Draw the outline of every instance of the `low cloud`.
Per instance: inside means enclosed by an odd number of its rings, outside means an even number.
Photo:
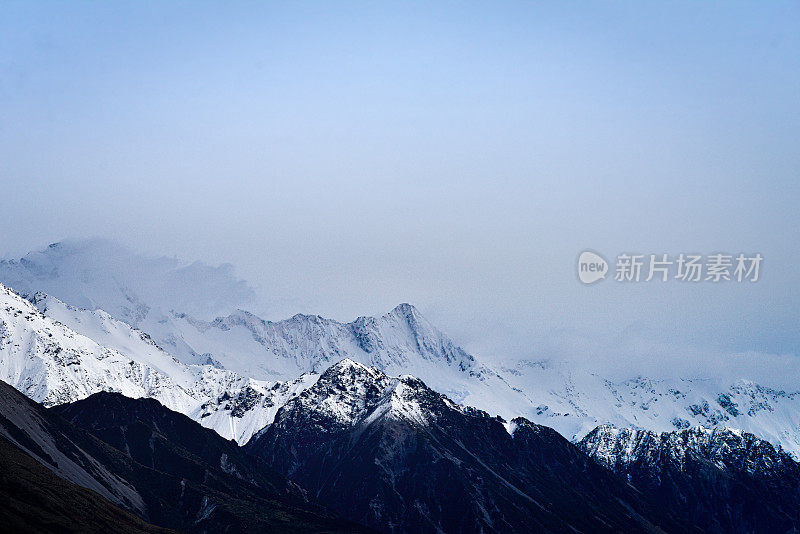
[[[52,245],[42,250],[30,253],[18,260],[5,260],[0,263],[0,282],[21,293],[43,291],[76,306],[92,309],[101,308],[112,313],[121,307],[136,307],[140,302],[163,311],[175,310],[206,318],[229,312],[255,301],[255,292],[248,283],[238,278],[230,264],[212,266],[199,262],[188,264],[174,258],[139,255],[116,243],[105,239],[70,239]]]
[[[660,339],[645,331],[629,329],[616,336],[605,336],[569,331],[553,331],[535,352],[536,357],[558,361],[566,361],[574,368],[587,370],[612,379],[622,380],[641,375],[656,379],[695,378],[713,378],[728,382],[744,379],[775,388],[798,389],[796,377],[800,368],[800,358],[793,354],[777,354],[753,351],[733,352],[713,347],[696,345]]]

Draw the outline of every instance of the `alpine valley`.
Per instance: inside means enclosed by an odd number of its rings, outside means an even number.
[[[508,361],[472,356],[432,325],[412,304],[402,304],[379,316],[340,322],[310,314],[272,322],[242,309],[253,292],[227,268],[140,256],[105,240],[64,241],[0,265],[0,379],[14,388],[0,387],[0,439],[4,448],[6,496],[2,516],[17,525],[30,524],[35,506],[49,510],[30,532],[63,531],[70,522],[69,499],[93,507],[99,525],[75,525],[75,531],[99,531],[116,521],[120,531],[254,532],[259,531],[359,532],[797,532],[800,527],[800,389],[766,387],[743,375],[730,379],[706,376],[609,378],[550,359]],[[63,491],[35,496],[40,485],[58,483]]]

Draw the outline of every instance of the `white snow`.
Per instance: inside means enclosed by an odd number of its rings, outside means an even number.
[[[31,298],[46,312],[41,312],[33,304],[0,284],[0,378],[35,400],[49,406],[78,400],[100,391],[115,391],[132,398],[153,397],[169,408],[189,416],[224,436],[244,443],[257,431],[272,420],[276,411],[288,399],[313,384],[316,376],[306,375],[287,383],[259,381],[240,376],[232,372],[207,365],[184,365],[155,345],[146,335],[100,310],[90,311],[68,306],[54,298],[39,294]],[[258,399],[237,417],[230,414],[236,407],[235,399],[246,390]]]

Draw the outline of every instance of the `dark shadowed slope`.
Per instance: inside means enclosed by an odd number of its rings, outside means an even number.
[[[627,428],[619,429],[606,425],[594,429],[577,445],[602,465],[631,482],[634,486],[651,495],[667,509],[709,532],[742,533],[758,532],[773,533],[798,532],[800,528],[800,466],[787,454],[751,434],[731,430],[694,428],[678,432],[657,433]]]
[[[6,384],[0,383],[0,434],[30,455],[55,474],[82,487],[89,488],[156,525],[192,532],[353,532],[353,525],[330,517],[317,506],[310,504],[294,485],[266,471],[261,479],[254,473],[252,482],[235,475],[236,459],[233,453],[231,473],[225,473],[226,463],[221,456],[213,464],[142,425],[132,425],[127,435],[134,446],[151,442],[155,457],[149,466],[138,462],[130,450],[117,449],[30,400]],[[121,406],[109,403],[92,407],[95,415],[102,418],[105,410],[113,411]],[[190,439],[201,426],[193,422],[194,427],[187,427],[181,431]],[[50,513],[43,502],[42,514]],[[170,451],[165,456],[159,451]]]
[[[310,509],[314,508],[302,489],[266,464],[245,453],[234,441],[224,439],[214,431],[201,426],[186,416],[168,409],[155,400],[147,398],[133,399],[117,393],[100,392],[80,401],[49,408],[72,424],[82,428],[140,464],[164,473],[180,473],[185,480],[232,494],[246,494],[276,500],[291,506],[301,505]]]
[[[110,532],[118,532],[122,534],[166,534],[173,531],[148,524],[132,513],[122,509],[94,492],[59,477],[39,462],[4,438],[0,438],[0,523],[4,532],[22,532],[34,534],[78,532],[104,534]]]

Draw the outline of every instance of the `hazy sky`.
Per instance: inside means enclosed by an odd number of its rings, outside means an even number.
[[[796,2],[614,2],[354,3],[2,2],[0,9],[0,255],[11,258],[67,237],[105,236],[145,253],[232,264],[260,291],[256,310],[273,319],[304,311],[342,319],[385,312],[404,300],[415,304],[460,343],[478,354],[539,355],[562,351],[593,357],[591,346],[663,355],[671,350],[800,354],[800,5]],[[575,260],[588,247],[612,259],[619,253],[762,253],[762,279],[754,284],[617,283],[607,280],[586,288],[576,280]]]

